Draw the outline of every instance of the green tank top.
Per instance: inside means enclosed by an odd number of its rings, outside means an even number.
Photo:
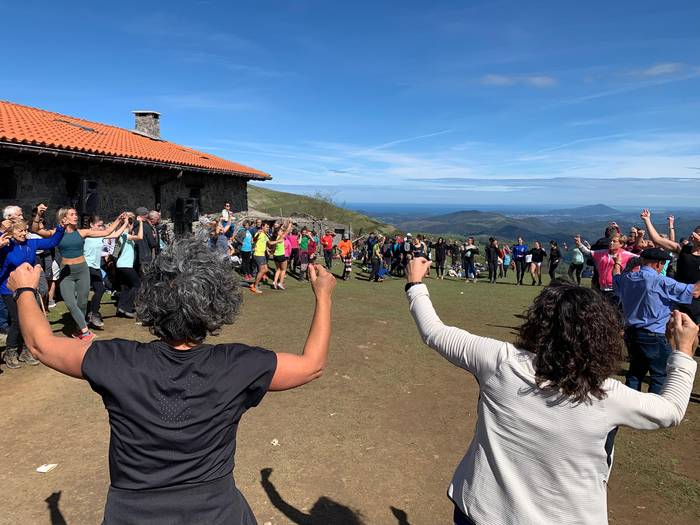
[[[285,255],[285,251],[284,242],[280,242],[275,245],[274,256],[283,256]]]
[[[65,233],[58,246],[61,254],[61,258],[76,258],[84,255],[84,240],[77,230],[70,233]]]

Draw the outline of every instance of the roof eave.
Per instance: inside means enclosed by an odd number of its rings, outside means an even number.
[[[77,150],[54,148],[19,142],[15,142],[0,140],[0,148],[16,150],[17,151],[32,151],[38,153],[48,153],[60,156],[87,158],[123,164],[132,164],[183,171],[187,171],[240,177],[251,180],[267,181],[273,178],[267,174],[262,175],[253,173],[233,170],[221,170],[217,169],[200,167],[184,164],[169,163],[128,157],[90,153]]]

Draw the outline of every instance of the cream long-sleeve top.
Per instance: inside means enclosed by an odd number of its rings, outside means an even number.
[[[623,426],[648,430],[678,425],[684,416],[689,400],[697,365],[691,357],[675,351],[668,360],[668,374],[660,395],[638,392],[611,378],[605,381],[606,396],[602,399],[591,398],[590,403],[576,403],[558,394],[537,389],[532,353],[518,349],[509,343],[474,335],[462,329],[444,325],[435,312],[426,285],[413,285],[407,292],[411,312],[424,342],[452,363],[472,373],[479,383],[478,418],[475,433],[466,453],[456,470],[447,493],[453,502],[478,525],[520,524],[525,525],[607,524],[607,483],[612,463],[612,438],[616,427]]]

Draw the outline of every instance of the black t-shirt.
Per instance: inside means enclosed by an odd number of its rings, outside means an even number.
[[[561,258],[561,253],[559,249],[557,248],[551,248],[549,258],[550,256],[550,262],[556,262],[560,260]]]
[[[687,284],[693,284],[700,281],[700,256],[692,254],[693,248],[691,244],[683,246],[678,256],[675,278],[679,282]],[[680,305],[679,309],[690,315],[696,323],[700,321],[700,299],[694,299],[690,305]]]
[[[544,249],[540,248],[534,248],[530,250],[530,254],[532,255],[532,262],[535,263],[539,263],[543,262],[543,261],[546,256],[546,252]]]
[[[678,256],[676,275],[676,280],[683,283],[689,284],[693,284],[700,281],[700,255],[692,255],[693,248],[691,244],[683,246]]]
[[[101,395],[109,416],[111,430],[109,452],[111,486],[119,489],[142,490],[206,482],[232,475],[233,470],[237,427],[243,413],[260,402],[268,389],[277,365],[276,354],[264,349],[240,344],[202,345],[186,351],[175,350],[163,341],[144,343],[119,339],[93,342],[85,355],[81,372],[94,391]]]

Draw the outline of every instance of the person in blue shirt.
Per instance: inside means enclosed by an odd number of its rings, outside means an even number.
[[[524,276],[529,265],[525,260],[529,250],[522,237],[518,237],[517,242],[512,248],[512,257],[516,267],[516,282],[518,285],[522,285]]]
[[[17,315],[17,307],[11,290],[6,286],[10,273],[16,268],[27,262],[34,267],[36,260],[36,250],[49,250],[57,246],[63,237],[65,229],[63,225],[58,226],[52,236],[48,238],[32,239],[27,238],[29,232],[27,223],[23,220],[18,220],[13,222],[3,236],[3,241],[0,250],[0,295],[8,313],[8,322],[6,348],[4,359],[6,366],[11,369],[19,368],[22,362],[32,366],[40,364],[24,346]]]
[[[626,385],[640,392],[642,383],[648,371],[650,377],[649,393],[659,393],[666,377],[666,362],[672,351],[671,347],[666,337],[666,327],[671,317],[671,312],[677,304],[689,304],[693,299],[700,296],[700,281],[694,284],[683,284],[661,274],[666,262],[671,258],[670,253],[657,248],[649,248],[641,252],[641,266],[638,272],[622,272],[620,257],[616,255],[613,272],[613,289],[621,301],[625,322],[625,339],[630,358],[630,364],[626,379]]]

